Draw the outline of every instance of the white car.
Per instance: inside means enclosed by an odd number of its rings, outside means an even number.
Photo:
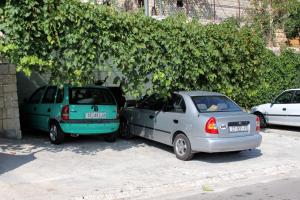
[[[255,114],[256,115],[260,118],[260,123],[262,128],[269,124],[274,125],[280,125],[293,126],[300,127],[300,88],[298,89],[290,89],[283,92],[278,96],[275,99],[272,103],[263,104],[258,106],[256,106],[251,109],[251,113]]]

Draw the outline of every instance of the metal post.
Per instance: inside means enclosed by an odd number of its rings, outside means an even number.
[[[213,9],[214,21],[216,20],[216,9],[215,0],[213,0]]]
[[[238,0],[238,14],[239,24],[241,21],[241,13],[240,0]]]
[[[186,0],[186,14],[188,17],[189,13],[189,0]]]
[[[159,14],[161,18],[163,14],[162,7],[162,0],[159,0]]]
[[[149,0],[144,0],[144,1],[145,15],[148,16],[149,16]]]

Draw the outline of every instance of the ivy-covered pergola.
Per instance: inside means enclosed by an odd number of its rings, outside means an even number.
[[[262,102],[281,89],[298,85],[297,66],[300,62],[299,56],[290,53],[284,54],[281,59],[265,48],[265,43],[259,29],[254,25],[241,27],[232,19],[220,24],[201,25],[197,20],[189,20],[183,15],[172,16],[162,21],[155,20],[139,12],[122,12],[108,6],[84,3],[78,0],[28,0],[23,2],[8,0],[0,10],[0,30],[5,33],[5,37],[0,40],[0,52],[8,58],[10,62],[15,63],[18,71],[22,71],[29,75],[32,71],[51,73],[51,82],[58,84],[66,82],[81,85],[95,82],[95,70],[117,68],[123,76],[116,77],[115,82],[121,83],[125,91],[133,95],[138,96],[145,91],[145,84],[151,83],[151,87],[146,89],[148,93],[157,92],[162,95],[166,95],[175,90],[212,90],[224,93],[246,107]],[[288,65],[289,78],[282,80],[283,66]],[[289,56],[290,61],[283,56]]]

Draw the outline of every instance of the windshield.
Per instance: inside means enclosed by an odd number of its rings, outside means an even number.
[[[195,105],[199,112],[234,112],[241,111],[240,107],[228,98],[224,96],[193,96],[192,99]]]
[[[106,89],[98,88],[71,88],[69,91],[69,103],[72,104],[90,104],[95,105],[93,104],[102,105],[116,105],[116,103],[113,97],[110,92]]]

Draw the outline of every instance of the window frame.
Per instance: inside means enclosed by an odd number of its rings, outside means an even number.
[[[186,113],[187,108],[186,103],[183,96],[179,94],[175,93],[172,93],[171,98],[172,99],[168,99],[165,103],[164,108],[163,107],[164,112],[173,113],[182,113],[182,114]],[[184,108],[182,112],[176,111],[171,111],[167,110],[167,106],[170,101],[172,101],[173,104],[174,102],[173,100],[174,96],[176,96],[180,98],[181,102],[183,102],[184,106]]]
[[[58,90],[58,87],[56,86],[48,86],[45,90],[43,97],[42,96],[41,104],[55,104],[56,102],[56,98]],[[46,97],[47,93],[50,89],[53,89],[51,88],[55,88],[54,97],[54,98],[53,102],[43,102],[45,97]]]
[[[274,99],[273,104],[293,104],[292,103],[294,97],[295,91],[293,90],[287,90],[289,91],[285,91],[283,92]],[[292,93],[292,95],[290,99],[290,102],[288,103],[278,103],[277,100],[277,99],[285,94],[287,94],[288,93]]]
[[[234,101],[228,97],[224,95],[201,95],[197,96],[191,96],[191,99],[195,107],[199,113],[216,113],[220,112],[222,113],[229,112],[227,113],[236,112],[243,112],[243,109]],[[199,110],[198,106],[197,106],[195,101],[194,98],[197,97],[223,97],[225,98],[235,105],[239,110],[233,111],[208,111],[204,112]]]
[[[151,98],[156,98],[158,95],[155,93],[151,95],[145,99],[140,103],[141,104],[136,107],[139,109],[147,110],[156,111],[160,111],[164,109],[165,103],[166,102],[162,102],[162,105],[160,109],[152,109],[151,106],[145,108],[143,104],[148,100]],[[158,98],[156,101],[163,99],[164,98]]]
[[[41,101],[44,95],[46,90],[46,86],[43,86],[35,90],[35,92],[30,96],[28,100],[28,104],[37,104],[41,103]],[[32,98],[41,90],[43,90],[43,92],[38,102],[31,103],[33,102],[31,102]]]
[[[102,90],[108,93],[108,94],[113,102],[112,103],[104,104],[98,104],[100,105],[117,106],[117,103],[115,98],[111,91],[107,88],[93,87],[69,87],[68,90],[68,103],[71,105],[93,105],[90,103],[77,103],[71,102],[73,99],[72,95],[72,91],[74,90],[87,89],[85,90],[91,89],[95,89]]]
[[[300,96],[300,90],[294,90],[294,93],[292,98],[292,102],[290,103],[295,104],[300,104],[300,102],[296,102],[294,101],[296,96],[296,93],[299,93]]]

